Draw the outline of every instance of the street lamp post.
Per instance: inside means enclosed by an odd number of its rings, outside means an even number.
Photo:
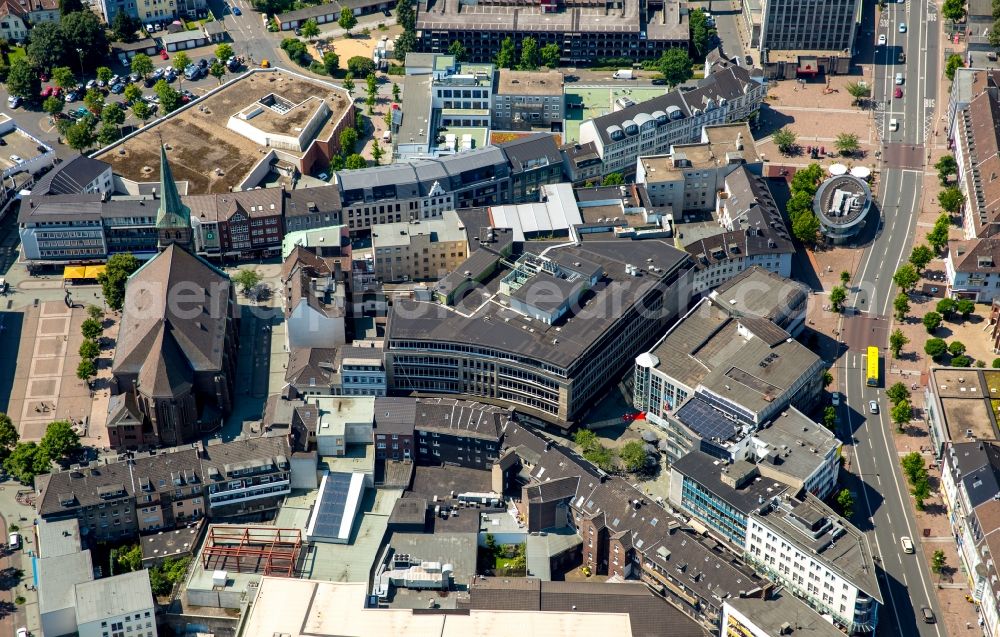
[[[83,79],[84,71],[83,63],[82,58],[83,49],[81,48],[76,48],[76,52],[78,53],[78,58],[80,66],[81,77],[81,81]]]

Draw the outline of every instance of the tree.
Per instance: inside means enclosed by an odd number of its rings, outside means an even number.
[[[501,47],[496,57],[495,61],[497,68],[504,68],[509,69],[514,68],[516,52],[513,40],[509,37],[506,37],[501,43]]]
[[[936,305],[936,311],[941,314],[943,318],[948,318],[956,309],[956,301],[949,297],[947,297],[940,300]]]
[[[99,81],[109,85],[114,75],[112,69],[106,66],[100,66],[95,70],[96,77]]]
[[[354,74],[348,71],[345,75],[342,85],[343,89],[348,93],[349,97],[352,97],[355,87],[353,80]]]
[[[829,387],[833,382],[833,376],[829,369],[823,371],[823,384],[824,388]]]
[[[145,80],[153,71],[153,64],[151,58],[145,54],[139,53],[132,58],[130,66],[132,72],[138,74]]]
[[[919,452],[910,452],[902,457],[900,461],[904,475],[911,484],[919,480],[922,475],[926,475],[926,470],[923,457]]]
[[[958,355],[960,356],[955,356],[951,359],[950,364],[953,367],[971,367],[973,362],[969,356],[965,355]]]
[[[51,96],[43,100],[42,109],[52,117],[62,112],[65,105],[65,101],[59,97]]]
[[[184,578],[191,560],[190,556],[181,558],[168,558],[159,564],[149,570],[150,583],[153,594],[159,597],[163,597],[169,595],[172,591],[176,583],[180,582]]]
[[[154,91],[160,100],[160,105],[166,113],[176,110],[181,104],[181,96],[179,92],[171,87],[165,80],[161,79],[154,86]]]
[[[280,44],[280,48],[286,52],[291,60],[302,66],[306,66],[309,62],[309,56],[306,44],[296,38],[284,38]]]
[[[131,104],[142,97],[142,90],[137,84],[128,84],[125,88],[123,94],[124,102],[127,106]]]
[[[799,215],[792,220],[792,234],[801,242],[807,245],[811,245],[815,243],[820,228],[820,224],[819,220],[811,210]]]
[[[86,108],[98,118],[101,114],[105,102],[104,97],[101,91],[95,87],[88,90],[85,95],[83,101]]]
[[[541,61],[543,65],[549,68],[556,68],[559,66],[561,59],[561,48],[558,44],[552,43],[546,45],[541,48],[540,53]]]
[[[339,55],[332,50],[328,50],[323,55],[322,62],[325,72],[332,77],[336,74],[339,69]]]
[[[181,51],[175,53],[171,62],[172,68],[178,73],[178,87],[182,86],[183,76],[184,70],[192,63],[187,53]]]
[[[940,575],[944,570],[946,562],[946,557],[943,550],[937,549],[932,555],[932,561],[931,568],[934,573]],[[945,5],[946,7],[950,0],[946,0]]]
[[[693,77],[693,63],[686,50],[678,47],[673,47],[664,52],[657,63],[657,68],[663,76],[669,86],[672,88],[684,82]]]
[[[993,359],[991,367],[994,369],[1000,369],[1000,358],[997,358]]]
[[[29,34],[29,42],[26,50],[27,58],[37,67],[43,70],[51,69],[64,64],[69,58],[68,53],[69,49],[59,24],[55,22],[43,22],[33,26]]]
[[[954,76],[958,68],[964,67],[964,64],[962,56],[957,54],[952,54],[947,57],[945,68],[945,75],[950,80],[954,80]],[[947,0],[945,4],[947,5]]]
[[[103,333],[103,326],[101,322],[91,318],[87,318],[81,325],[81,332],[85,339],[97,340]]]
[[[0,449],[9,450],[13,448],[17,443],[19,439],[19,434],[11,419],[6,413],[0,412]]]
[[[852,492],[848,489],[844,488],[836,495],[836,501],[844,518],[850,519],[853,515],[855,501]]]
[[[80,450],[81,446],[78,434],[74,431],[70,422],[65,420],[57,420],[48,424],[44,435],[39,443],[39,447],[51,461],[63,461]]]
[[[366,78],[366,91],[369,98],[373,98],[377,97],[378,87],[378,81],[376,75],[373,73],[369,73]]]
[[[412,7],[411,0],[398,0],[396,7],[397,22],[404,30],[411,31],[415,30],[415,13]]]
[[[901,291],[894,300],[893,305],[895,318],[900,321],[904,320],[910,310],[910,306],[908,296],[906,293]]]
[[[361,154],[349,154],[345,159],[345,168],[350,170],[366,168],[367,166],[367,161]]]
[[[141,265],[138,259],[130,253],[118,253],[109,257],[104,272],[98,275],[98,281],[101,285],[105,301],[110,308],[117,311],[122,309],[125,298],[125,287],[127,280]]]
[[[830,293],[830,299],[831,307],[834,312],[841,312],[847,297],[847,290],[842,286],[835,286]]]
[[[88,317],[97,321],[103,322],[104,316],[104,310],[100,307],[92,304],[87,306],[86,310]]]
[[[91,339],[86,339],[80,344],[79,353],[82,359],[87,360],[92,360],[98,357],[100,352],[100,348],[97,342]]]
[[[900,267],[893,276],[893,280],[896,285],[904,291],[908,291],[914,288],[920,277],[915,267],[911,264],[907,263]]]
[[[627,471],[634,473],[644,469],[646,466],[648,456],[643,442],[639,440],[632,440],[623,445],[619,451],[618,455]]]
[[[955,23],[965,17],[966,13],[965,4],[965,0],[945,0],[942,5],[941,14],[946,18]]]
[[[791,130],[784,126],[773,134],[772,139],[778,148],[779,152],[786,154],[790,153],[795,147],[797,138]]]
[[[823,168],[818,164],[813,163],[803,169],[798,170],[793,177],[791,187],[792,191],[799,193],[799,192],[808,194],[810,198],[814,196],[820,182],[825,176]]]
[[[935,222],[932,230],[928,233],[927,238],[928,243],[936,253],[940,253],[946,246],[948,242],[951,223],[949,215],[942,213]]]
[[[33,482],[35,475],[48,472],[49,460],[40,450],[35,442],[18,442],[3,463],[4,470],[13,477],[23,484],[28,485]]]
[[[239,286],[242,294],[247,295],[261,280],[260,275],[253,269],[243,268],[245,269],[240,269],[236,275],[232,277],[232,282]]]
[[[903,382],[896,382],[886,390],[886,394],[893,405],[897,404],[905,400],[909,400],[911,395],[909,390]]]
[[[393,82],[391,90],[394,102],[400,102],[401,91],[399,86],[397,83]]]
[[[51,72],[51,79],[54,84],[64,90],[72,88],[78,84],[71,68],[64,66],[53,68]]]
[[[416,37],[414,31],[410,30],[406,30],[396,38],[395,47],[395,54],[398,60],[399,58],[405,59],[405,54],[416,49]]]
[[[310,18],[302,25],[300,31],[302,36],[308,38],[315,38],[321,33],[317,22],[314,18]]]
[[[871,93],[871,89],[866,85],[859,82],[848,82],[845,87],[847,91],[853,98],[853,105],[859,104],[861,100],[870,97]]]
[[[221,62],[217,60],[210,65],[208,70],[209,74],[213,76],[219,83],[221,85],[223,80],[222,79],[225,75],[227,71],[225,65]]]
[[[938,160],[933,167],[937,170],[941,186],[947,186],[949,178],[957,174],[957,163],[953,155],[945,155]]]
[[[832,431],[835,429],[837,418],[836,408],[831,405],[829,405],[824,408],[823,423],[825,427]]]
[[[921,320],[928,333],[933,333],[942,324],[942,318],[939,313],[932,311],[924,315]]]
[[[105,107],[102,112],[101,119],[106,123],[117,127],[123,124],[125,120],[125,111],[119,103],[112,103]]]
[[[961,209],[964,198],[960,189],[954,186],[950,186],[941,191],[938,196],[938,200],[942,208],[949,213],[954,214]]]
[[[453,55],[458,62],[464,62],[467,58],[467,51],[463,44],[458,39],[451,42],[449,49],[449,54]]]
[[[234,56],[234,51],[231,45],[227,43],[221,43],[216,47],[214,52],[217,59],[223,63]]]
[[[40,91],[41,82],[36,71],[28,60],[24,58],[18,58],[11,63],[7,78],[7,88],[9,93],[30,102],[36,99]],[[35,29],[44,25],[40,23]]]
[[[104,121],[98,130],[96,137],[100,145],[106,146],[115,142],[121,137],[120,127],[107,121]]]
[[[851,279],[851,274],[847,271],[842,271],[839,276],[842,285],[846,287]]]
[[[537,69],[540,63],[540,54],[537,42],[533,37],[527,37],[522,40],[521,47],[521,53],[519,66],[520,70],[532,71]]]
[[[925,343],[924,350],[926,354],[932,357],[936,361],[942,357],[947,353],[947,344],[943,339],[937,338],[930,338]]]
[[[384,152],[381,147],[377,139],[373,144],[372,150],[371,152],[373,161],[375,165],[379,165],[381,159],[384,155]]]
[[[960,299],[956,301],[956,311],[960,314],[963,319],[967,319],[975,310],[975,303],[970,299]]]
[[[152,114],[151,108],[148,103],[140,99],[133,102],[131,106],[131,109],[134,116],[145,124],[146,122]]]
[[[357,24],[357,19],[351,9],[344,7],[341,12],[338,23],[341,28],[345,30],[347,37],[351,36],[351,31]]]
[[[712,35],[716,32],[710,26],[703,10],[696,9],[689,14],[689,25],[690,39],[697,55],[701,57],[705,56],[709,50],[712,39]]]
[[[94,360],[88,359],[84,359],[80,361],[76,370],[76,375],[78,379],[87,382],[96,375],[97,369]]]
[[[358,139],[357,132],[352,128],[348,128],[341,132],[339,140],[341,153],[345,155],[349,154],[353,152]]]
[[[889,348],[895,358],[899,358],[902,348],[911,341],[908,339],[898,327],[890,334],[889,341]]]
[[[602,181],[602,186],[624,185],[624,178],[622,174],[617,172],[612,172],[605,176]]]
[[[909,258],[909,262],[915,267],[918,273],[922,271],[931,261],[934,257],[934,253],[927,245],[919,245],[914,247]]]
[[[94,120],[89,117],[84,117],[74,123],[66,128],[64,134],[68,145],[82,154],[84,151],[93,147],[96,141],[96,136],[94,132]]]
[[[834,145],[842,155],[847,156],[854,154],[859,149],[859,140],[857,135],[853,133],[839,133],[836,138]]]
[[[66,16],[71,13],[82,11],[85,9],[81,0],[59,0],[58,4],[60,13],[60,16]]]
[[[897,425],[897,427],[901,427],[910,421],[912,414],[912,407],[909,400],[903,400],[894,405],[891,410],[891,416],[893,423]]]
[[[66,16],[61,19],[59,27],[66,48],[64,49],[67,56],[71,56],[78,51],[84,68],[94,68],[105,59],[108,53],[108,44],[106,30],[97,15],[90,11],[80,11]]]
[[[124,546],[112,549],[111,556],[116,568],[114,574],[119,574],[137,571],[142,568],[142,551],[140,543],[135,545]]]
[[[582,451],[586,451],[599,445],[598,439],[595,433],[591,430],[584,428],[579,428],[574,435],[574,442]]]
[[[948,352],[953,356],[958,356],[963,355],[966,351],[966,346],[961,342],[956,340],[948,345]]]
[[[118,11],[112,21],[112,36],[115,41],[130,43],[136,40],[136,33],[141,25],[138,19],[132,16],[126,11]]]

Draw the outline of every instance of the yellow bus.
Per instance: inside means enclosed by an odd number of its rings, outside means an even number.
[[[876,387],[879,385],[879,352],[877,347],[867,347],[867,386]]]

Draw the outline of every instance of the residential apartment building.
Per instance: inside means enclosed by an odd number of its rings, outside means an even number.
[[[386,330],[386,369],[390,390],[468,394],[516,405],[531,415],[563,424],[576,419],[616,373],[626,365],[688,305],[691,261],[665,241],[653,240],[603,239],[550,247],[544,255],[522,254],[512,268],[498,265],[501,257],[485,253],[495,268],[502,267],[500,289],[493,293],[494,302],[483,303],[470,314],[449,304],[455,295],[443,294],[433,300],[399,299],[391,307]]]
[[[27,40],[33,25],[49,22],[59,22],[59,4],[57,0],[3,0],[0,4],[0,35],[6,40],[12,42],[23,42]]]
[[[790,277],[795,248],[781,212],[764,178],[741,165],[725,178],[722,191],[718,196],[715,217],[720,227],[716,234],[706,230],[699,238],[694,231],[694,240],[685,244],[685,250],[695,259],[697,266],[694,291],[700,293],[717,287],[749,268],[758,267],[782,277]]]
[[[497,130],[529,130],[536,127],[549,127],[554,123],[561,123],[564,118],[564,75],[557,70],[539,71],[519,71],[501,68],[497,73],[491,108],[491,127]]]
[[[510,37],[519,51],[525,37],[534,38],[539,47],[551,44],[559,45],[563,64],[590,63],[603,58],[656,59],[669,48],[687,46],[689,35],[687,16],[676,2],[655,4],[639,0],[617,0],[585,3],[570,6],[548,1],[539,5],[522,5],[512,6],[494,2],[460,5],[442,0],[435,0],[420,5],[415,18],[420,50],[441,53],[447,52],[453,41],[461,42],[471,60],[489,61],[494,59],[504,39]]]
[[[877,625],[879,609],[883,602],[870,547],[866,536],[811,494],[771,498],[749,516],[744,557],[747,563],[822,614],[828,615],[849,634],[873,633]]]
[[[348,307],[347,275],[342,267],[343,259],[338,257],[322,258],[310,249],[297,246],[284,260],[281,275],[281,281],[284,293],[285,337],[288,350],[319,348],[336,348],[347,342],[346,327]],[[333,236],[340,237],[339,231]]]
[[[950,241],[945,262],[945,271],[947,279],[947,293],[951,298],[972,300],[984,303],[991,303],[1000,296],[1000,237]]]
[[[699,142],[673,145],[668,154],[638,157],[636,168],[636,183],[644,184],[651,207],[670,209],[678,221],[684,212],[704,212],[714,210],[718,203],[718,193],[723,190],[726,177],[742,166],[759,175],[762,161],[755,147],[749,125],[745,122],[703,127]]]
[[[798,51],[845,52],[848,58],[853,54],[855,36],[860,26],[860,0],[833,0],[822,2],[808,2],[801,0],[746,0],[742,3],[744,20],[752,35],[751,44],[763,54],[773,51]]]
[[[449,398],[416,398],[414,428],[417,457],[419,461],[430,464],[454,465],[476,469],[490,469],[499,456],[503,429],[511,420],[511,412],[505,408]]]
[[[464,226],[456,211],[444,211],[440,219],[414,220],[373,226],[371,232],[376,277],[384,282],[439,279],[454,271],[467,257],[469,248]]]
[[[950,442],[945,444],[942,460],[942,490],[952,532],[956,540],[960,561],[972,595],[979,607],[984,633],[989,637],[1000,635],[1000,574],[994,556],[1000,554],[1000,503],[995,496],[1000,490],[1000,444],[990,441]]]
[[[762,78],[753,75],[747,68],[727,65],[699,82],[697,88],[687,91],[676,89],[656,98],[626,107],[581,123],[579,137],[580,145],[593,143],[602,161],[603,174],[616,173],[634,173],[638,157],[669,154],[673,145],[694,143],[702,140],[702,129],[706,126],[731,123],[749,118],[758,111],[766,93],[766,88]]]
[[[39,477],[36,484],[38,514],[44,520],[62,520],[76,518],[89,537],[96,541],[115,541],[157,531],[178,528],[203,517],[216,518],[262,517],[276,509],[280,501],[289,491],[290,467],[289,462],[290,450],[288,437],[280,436],[236,440],[228,443],[200,443],[178,448],[129,454],[114,462],[99,462]]]
[[[112,367],[111,394],[125,396],[109,403],[109,444],[116,449],[139,449],[188,442],[220,424],[233,406],[239,321],[234,289],[229,276],[173,243],[132,275],[126,287],[125,304]],[[194,285],[205,293],[179,303],[174,298],[182,290],[189,291]]]
[[[822,388],[823,361],[773,322],[755,315],[725,308],[705,297],[672,327],[652,349],[638,356],[635,361],[633,406],[645,413],[648,420],[663,429],[667,436],[667,455],[675,461],[694,449],[728,461],[746,458],[751,449],[751,434],[790,405],[807,411],[815,402]]]
[[[965,199],[962,214],[965,239],[992,237],[1000,231],[1000,216],[996,212],[1000,197],[1000,182],[992,176],[1000,173],[1000,155],[997,150],[1000,145],[1000,89],[995,86],[986,86],[982,91],[971,98],[967,106],[959,111],[956,115],[952,132],[954,156],[958,167],[958,186],[962,191]]]
[[[375,399],[374,434],[376,459],[387,459],[397,461],[414,460],[416,456],[415,424],[416,420],[416,399],[408,397],[384,397]]]
[[[564,171],[567,177],[574,185],[600,182],[604,173],[602,158],[594,141],[584,144],[574,143],[565,145],[559,149],[563,159]]]
[[[386,378],[381,349],[345,345],[335,348],[298,348],[291,350],[285,376],[286,383],[283,395],[291,399],[313,396],[384,396],[386,392]]]
[[[81,637],[156,637],[156,606],[152,593],[148,570],[144,569],[78,584],[75,587],[75,599],[77,634]]]

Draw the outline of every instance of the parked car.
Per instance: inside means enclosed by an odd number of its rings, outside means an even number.
[[[164,60],[170,59],[169,58],[168,53],[164,48],[160,53],[160,57]]]
[[[53,87],[49,86],[42,87],[40,94],[40,98],[46,98],[52,95],[53,91]]]
[[[21,538],[20,534],[16,532],[11,532],[8,537],[8,544],[12,550],[17,550],[21,548]],[[11,155],[10,160],[17,164],[23,163],[22,159],[16,155]]]
[[[22,102],[23,101],[21,97],[14,95],[10,95],[7,101],[9,108],[15,108],[19,107]]]
[[[86,83],[85,87],[88,91],[98,86],[98,84],[96,79],[91,79]]]
[[[870,413],[874,414],[878,414],[879,413],[879,409],[877,401],[873,400],[869,401],[869,409]]]
[[[70,90],[65,95],[65,102],[70,103],[74,102],[80,99],[80,96],[76,90]]]
[[[139,82],[142,78],[140,74],[133,72],[134,73],[130,73],[128,78],[130,83],[135,83]]]
[[[113,75],[108,84],[113,85],[121,82],[122,78],[118,75],[116,74],[114,75]]]
[[[894,98],[899,99],[903,97],[903,92],[902,88],[897,86],[894,90]]]
[[[124,91],[125,87],[124,83],[119,82],[111,86],[110,91],[115,94],[120,94]]]
[[[880,34],[878,38],[878,44],[879,46],[883,46],[887,44],[887,38],[886,34]]]
[[[242,14],[241,9],[237,6],[234,5],[232,8],[232,13],[236,16],[241,16]]]
[[[909,554],[913,554],[915,551],[914,546],[911,539],[907,536],[903,536],[899,539],[904,553]]]
[[[895,75],[895,84],[898,85],[902,85],[904,82],[904,77],[902,72],[897,72]]]
[[[209,64],[208,60],[205,58],[201,58],[197,63],[198,66],[203,70],[208,68]]]
[[[837,406],[839,406],[840,402],[840,393],[838,392],[833,392],[832,397],[832,405],[836,407]]]
[[[165,73],[165,69],[161,68],[156,68],[150,77],[155,81],[163,78]]]

